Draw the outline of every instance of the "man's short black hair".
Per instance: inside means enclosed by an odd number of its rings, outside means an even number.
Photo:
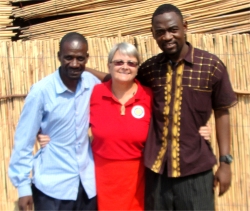
[[[181,18],[181,21],[183,21],[183,16],[180,10],[175,6],[171,4],[162,4],[164,5],[160,5],[155,11],[152,16],[151,24],[152,23],[153,25],[153,21],[154,17],[165,13],[174,12]]]
[[[59,44],[59,52],[60,52],[62,47],[65,42],[68,42],[73,40],[77,40],[82,42],[83,43],[89,44],[87,42],[87,40],[83,35],[76,32],[71,32],[67,33],[66,35],[64,35]]]

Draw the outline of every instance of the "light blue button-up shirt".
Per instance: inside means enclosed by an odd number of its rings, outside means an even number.
[[[14,186],[18,188],[19,197],[31,195],[31,182],[40,190],[45,194],[54,198],[62,200],[76,200],[78,192],[79,182],[81,181],[89,198],[93,198],[96,194],[94,164],[88,136],[89,120],[89,101],[94,85],[101,82],[96,77],[87,72],[83,72],[75,92],[70,91],[63,83],[57,69],[57,71],[33,85],[26,99],[16,130],[13,150],[10,162],[9,171],[9,176]],[[47,144],[45,148],[40,149],[34,156],[32,155],[33,149],[39,129],[41,129],[42,133],[50,136],[51,141]],[[30,173],[33,169],[33,177],[31,181]]]

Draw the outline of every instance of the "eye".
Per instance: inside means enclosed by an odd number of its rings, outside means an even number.
[[[65,56],[64,59],[69,61],[72,60],[72,56]]]
[[[161,36],[165,34],[165,30],[156,30],[155,33],[157,36]]]
[[[129,61],[128,60],[127,65],[131,67],[135,67],[139,64],[137,62]]]
[[[171,31],[172,33],[176,33],[178,30],[178,28],[172,28]]]
[[[116,66],[120,66],[124,65],[124,61],[122,60],[115,60],[111,62]]]
[[[85,57],[78,57],[78,59],[77,57],[78,61],[85,61]]]

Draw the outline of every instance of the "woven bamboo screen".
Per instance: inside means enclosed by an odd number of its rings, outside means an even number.
[[[128,35],[132,36],[143,35],[150,35],[151,19],[152,14],[159,5],[167,3],[172,3],[179,7],[189,24],[189,33],[214,33],[233,34],[246,32],[250,32],[250,19],[249,0],[202,0],[198,1],[194,0],[170,0],[166,2],[165,0],[77,0],[51,0],[37,4],[14,9],[13,14],[15,18],[19,17],[27,20],[31,20],[36,18],[55,17],[50,21],[46,21],[42,23],[31,25],[20,30],[21,33],[20,38],[27,39],[41,39],[60,38],[65,32],[74,31],[78,31],[88,36],[94,37],[98,36],[103,37],[117,36],[118,30],[123,36]],[[70,17],[59,19],[61,15],[70,15]]]
[[[0,41],[0,50],[2,53],[0,57],[0,123],[0,157],[1,163],[0,186],[0,210],[8,210],[12,211],[16,209],[17,192],[8,179],[7,170],[12,147],[13,147],[13,137],[15,129],[24,101],[24,97],[28,92],[32,84],[54,71],[59,65],[56,55],[58,50],[59,40],[33,40],[24,42],[19,41],[15,42]],[[221,58],[228,68],[233,87],[237,94],[239,103],[230,110],[232,145],[232,153],[235,159],[232,164],[233,180],[230,190],[222,197],[216,197],[216,211],[246,211],[250,210],[250,119],[250,83],[249,85],[250,77],[249,69],[250,63],[250,35],[245,34],[241,35],[214,35],[188,34],[188,40],[195,46],[204,49],[216,54]],[[112,45],[117,42],[126,41],[137,45],[139,51],[143,61],[152,56],[160,52],[154,40],[149,36],[124,36],[126,37],[104,38],[88,38],[90,58],[88,66],[107,72],[106,64],[108,52]],[[213,133],[211,142],[215,153],[218,157],[218,150],[216,146],[215,133]],[[211,118],[212,127],[214,128],[214,122]],[[39,148],[35,145],[34,149],[35,151]]]

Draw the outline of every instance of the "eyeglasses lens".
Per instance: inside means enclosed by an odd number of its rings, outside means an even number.
[[[138,65],[137,62],[135,62],[131,61],[125,62],[122,60],[115,60],[111,62],[116,66],[123,66],[126,62],[127,64],[128,66],[132,67],[136,67]]]

